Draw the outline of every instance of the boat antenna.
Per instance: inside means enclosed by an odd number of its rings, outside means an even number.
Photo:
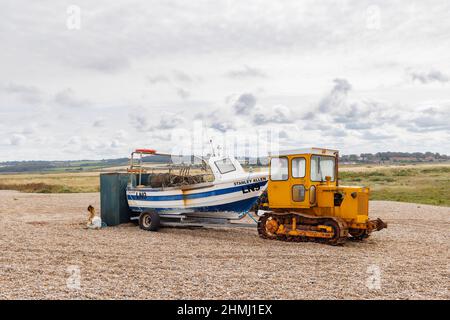
[[[210,139],[210,143],[212,152],[212,156],[215,156],[215,152],[214,148],[213,141],[214,140]]]

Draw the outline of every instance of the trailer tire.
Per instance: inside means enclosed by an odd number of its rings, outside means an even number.
[[[139,225],[141,229],[148,231],[156,231],[159,229],[160,225],[160,219],[159,215],[155,212],[149,211],[145,211],[147,212],[142,212],[139,217]]]

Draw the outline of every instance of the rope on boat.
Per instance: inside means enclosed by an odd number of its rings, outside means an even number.
[[[251,212],[248,212],[243,216],[247,215],[249,217],[257,224],[259,222],[249,213]]]

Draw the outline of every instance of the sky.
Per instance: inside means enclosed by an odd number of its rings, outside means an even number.
[[[231,139],[237,144],[265,143],[263,137],[276,134],[280,150],[315,146],[338,149],[344,154],[386,151],[450,153],[450,1],[376,1],[356,0],[324,1],[214,0],[116,1],[46,0],[40,1],[0,0],[0,161],[91,159],[126,157],[135,148],[151,148],[164,152],[182,149],[190,143],[206,145],[211,138],[215,145],[228,144]],[[194,136],[202,128],[201,139]]]

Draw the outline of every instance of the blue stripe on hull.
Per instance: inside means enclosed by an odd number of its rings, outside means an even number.
[[[219,205],[198,207],[186,208],[188,210],[192,210],[196,212],[234,212],[241,213],[248,212],[253,205],[259,197],[254,197],[234,202]],[[184,209],[176,208],[156,208],[134,207],[130,207],[131,210],[141,212],[147,209],[155,210],[156,212],[160,212],[176,210],[177,211],[181,211]]]
[[[243,191],[249,188],[260,188],[266,185],[268,181],[262,181],[255,183],[242,185],[228,188],[220,189],[204,192],[194,193],[194,194],[161,196],[145,196],[145,197],[133,195],[127,195],[128,200],[149,201],[170,201],[194,199],[220,195],[241,191]],[[136,190],[141,191],[145,192],[145,190]]]

